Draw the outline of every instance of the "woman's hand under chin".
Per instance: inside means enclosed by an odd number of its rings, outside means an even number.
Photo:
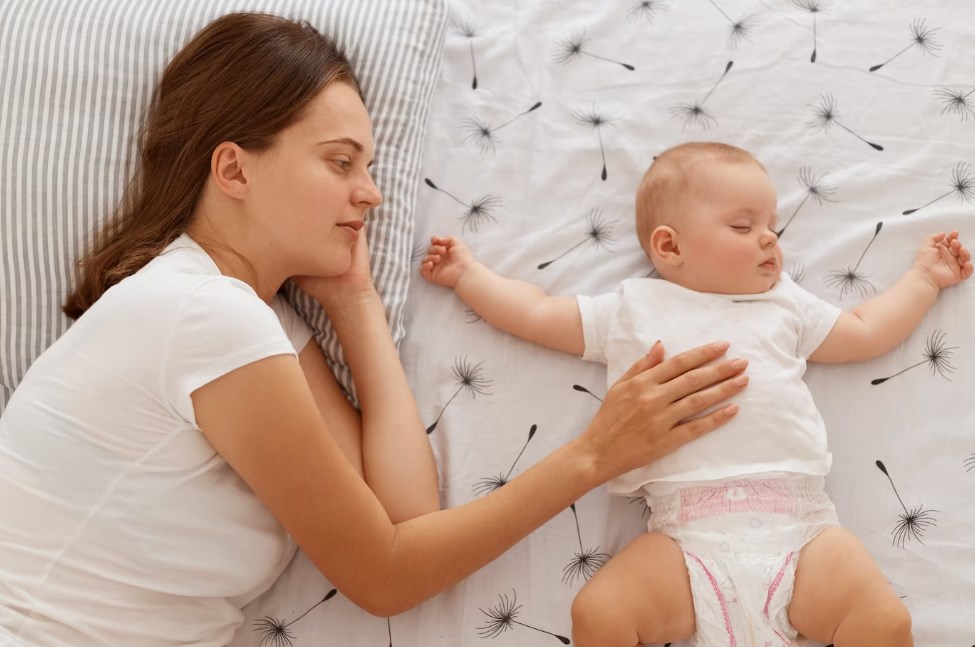
[[[300,276],[292,277],[297,286],[318,301],[328,313],[333,309],[339,307],[348,302],[375,295],[376,293],[369,264],[369,255],[366,234],[366,227],[362,227],[351,251],[351,263],[349,269],[341,275],[330,277]]]

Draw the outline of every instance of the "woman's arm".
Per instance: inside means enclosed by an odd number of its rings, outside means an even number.
[[[659,345],[610,389],[596,416],[584,433],[496,491],[458,508],[428,513],[394,524],[379,501],[343,454],[320,413],[298,362],[291,356],[272,357],[244,366],[196,390],[192,397],[198,423],[211,443],[266,505],[326,577],[356,604],[377,615],[396,614],[446,589],[495,558],[595,486],[630,469],[652,461],[725,422],[737,409],[731,404],[704,417],[690,420],[696,414],[744,389],[745,376],[730,380],[744,369],[744,361],[711,363],[725,352],[727,344],[697,348],[656,365],[664,354]]]
[[[440,506],[436,463],[418,410],[391,337],[383,306],[373,285],[368,264],[368,252],[365,236],[361,236],[354,248],[351,269],[340,277],[324,279],[307,277],[298,279],[298,285],[320,301],[338,336],[355,383],[360,407],[358,418],[353,417],[354,410],[344,397],[339,400],[336,396],[340,391],[320,353],[306,355],[300,359],[322,417],[347,456],[355,457],[358,442],[361,460],[352,459],[353,466],[357,468],[394,523],[437,510]]]

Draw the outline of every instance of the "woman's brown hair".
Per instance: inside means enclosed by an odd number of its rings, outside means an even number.
[[[216,19],[196,35],[168,64],[155,92],[141,137],[138,169],[115,212],[103,226],[91,250],[78,263],[76,284],[62,308],[66,315],[77,320],[108,288],[142,268],[185,230],[192,217],[210,171],[212,151],[221,143],[228,140],[247,150],[258,151],[269,149],[278,133],[299,119],[310,101],[329,83],[342,80],[360,91],[349,61],[331,39],[321,34],[308,24],[259,13],[233,13]]]

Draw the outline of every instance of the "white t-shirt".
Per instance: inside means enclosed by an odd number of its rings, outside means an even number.
[[[196,425],[190,393],[240,366],[274,355],[295,354],[310,340],[311,332],[298,315],[277,296],[269,308],[246,283],[222,275],[210,257],[185,234],[141,270],[110,289],[31,366],[0,419],[0,645],[55,646],[227,645],[242,619],[241,607],[268,588],[293,555],[294,543],[250,489],[215,451]]]
[[[632,471],[608,483],[610,492],[629,495],[651,481],[696,481],[767,472],[791,472],[821,476],[828,473],[831,461],[823,421],[803,380],[807,357],[824,341],[842,311],[800,288],[784,273],[776,286],[763,294],[729,295],[696,292],[662,279],[632,279],[624,281],[616,292],[594,297],[578,296],[585,341],[584,359],[608,364],[607,385],[611,385],[659,339],[670,356],[711,341],[730,341],[727,357],[743,357],[749,361],[749,386],[733,400],[741,406],[738,414],[725,425],[649,465]]]

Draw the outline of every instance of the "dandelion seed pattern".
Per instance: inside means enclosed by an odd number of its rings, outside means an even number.
[[[975,94],[975,89],[967,92],[943,88],[935,91],[935,95],[944,105],[940,113],[942,116],[946,113],[957,114],[963,122],[967,120],[969,116],[975,118],[975,99],[969,99],[974,92]]]
[[[814,120],[810,122],[810,126],[828,132],[831,126],[834,124],[856,137],[876,150],[880,151],[884,150],[883,146],[869,141],[846,126],[837,120],[836,101],[830,93],[825,93],[821,96],[819,105],[815,109],[815,115]]]
[[[856,263],[852,268],[848,267],[844,269],[830,272],[825,279],[825,284],[829,287],[834,288],[839,287],[841,300],[848,292],[857,291],[863,298],[869,291],[876,292],[875,287],[867,280],[869,276],[858,272],[859,266],[870,247],[876,239],[882,229],[883,221],[877,223],[874,236],[873,236]]]
[[[561,65],[579,57],[586,56],[621,66],[630,71],[634,71],[635,67],[629,64],[611,59],[591,53],[585,49],[586,46],[589,41],[584,30],[580,30],[575,32],[568,38],[559,42],[558,47],[559,50],[555,57],[555,61]]]
[[[828,4],[825,0],[793,0],[794,5],[811,13],[813,18],[813,50],[809,61],[815,64],[817,56],[817,15],[822,12]]]
[[[803,199],[782,228],[775,233],[780,239],[789,225],[794,219],[800,210],[811,197],[814,200],[820,205],[825,201],[832,202],[836,202],[832,197],[836,190],[835,188],[821,183],[821,180],[826,176],[824,174],[816,178],[811,169],[807,167],[802,167],[799,172],[798,181],[806,190]]]
[[[575,390],[581,392],[586,393],[598,401],[602,403],[603,399],[597,396],[588,389],[578,384],[573,384],[572,387]]]
[[[574,502],[570,506],[576,526],[579,550],[563,569],[562,583],[570,586],[580,575],[587,581],[603,566],[611,556],[599,551],[599,546],[587,549],[583,547],[581,532],[576,506]]]
[[[465,308],[465,321],[469,324],[474,324],[484,320],[481,315],[471,308]]]
[[[588,242],[594,247],[608,249],[611,247],[613,239],[612,231],[616,221],[604,222],[600,210],[594,208],[587,214],[586,221],[586,236],[584,239],[553,259],[542,263],[537,266],[537,269],[542,270]]]
[[[590,127],[596,131],[600,147],[602,166],[601,177],[604,182],[608,178],[605,150],[602,137],[602,127],[611,123],[615,118],[614,116],[598,112],[594,109],[590,111],[579,111],[573,112],[572,117],[575,122],[581,125]]]
[[[498,222],[493,214],[494,210],[503,205],[502,200],[498,197],[490,194],[482,196],[468,204],[438,186],[427,177],[424,182],[433,189],[443,193],[465,208],[465,212],[460,216],[463,221],[462,231],[466,233],[469,228],[476,233],[480,226],[486,222]]]
[[[906,542],[913,538],[923,545],[923,536],[927,529],[937,526],[935,514],[939,510],[925,510],[921,505],[909,510],[900,495],[883,461],[877,460],[876,465],[887,477],[904,512],[899,515],[899,520],[892,532],[893,544],[902,548],[905,547]]]
[[[475,495],[485,494],[495,490],[505,485],[508,481],[517,464],[537,430],[537,425],[533,424],[529,430],[528,437],[507,473],[497,475],[479,480],[473,487]]]
[[[918,47],[922,52],[922,54],[931,54],[935,56],[937,51],[941,49],[941,45],[933,38],[933,33],[937,31],[941,28],[928,28],[925,24],[925,19],[916,19],[912,22],[911,29],[912,42],[907,46],[896,54],[882,63],[870,67],[868,71],[873,72],[883,67],[913,47]]]
[[[705,130],[717,124],[717,121],[711,113],[704,105],[720,83],[724,80],[733,65],[733,61],[728,61],[724,71],[720,77],[706,94],[702,100],[691,103],[679,104],[671,109],[671,113],[676,117],[684,119],[683,129],[686,129],[690,124]]]
[[[651,24],[658,13],[667,9],[668,7],[667,3],[660,0],[642,0],[637,2],[627,11],[627,18],[633,21],[641,20]]]
[[[466,21],[460,21],[453,24],[453,28],[455,33],[469,40],[470,56],[472,68],[472,89],[476,90],[478,88],[477,69],[474,51],[474,46],[473,39],[480,35],[479,30],[473,23]]]
[[[516,619],[523,605],[517,604],[516,593],[513,589],[510,600],[506,594],[499,594],[499,603],[495,606],[489,607],[488,611],[478,608],[487,618],[487,623],[477,628],[479,635],[483,638],[495,638],[518,625],[556,638],[563,644],[568,645],[571,641],[566,637],[521,622]]]
[[[805,278],[805,268],[803,264],[799,263],[795,263],[789,268],[788,273],[793,282],[800,285]]]
[[[951,364],[950,359],[953,352],[958,347],[950,347],[945,344],[945,332],[936,329],[927,339],[924,351],[924,360],[887,377],[871,380],[871,385],[879,385],[912,369],[925,364],[929,365],[933,376],[937,374],[949,381],[948,373],[954,372],[956,367]]]
[[[628,505],[636,504],[641,506],[641,518],[647,519],[651,516],[652,512],[651,508],[647,502],[645,497],[639,496],[628,497]]]
[[[731,18],[714,0],[708,0],[712,6],[720,12],[731,25],[727,44],[730,49],[735,49],[743,41],[749,39],[749,35],[754,26],[755,22],[754,16],[744,16],[736,20]]]
[[[292,621],[288,622],[268,616],[253,622],[253,631],[262,633],[262,637],[259,646],[270,645],[277,647],[291,647],[296,635],[289,629],[314,609],[336,595],[338,590],[333,588],[318,602]]]
[[[975,469],[975,453],[974,453],[964,460],[964,464],[966,468],[966,472],[969,472]]]
[[[542,102],[539,101],[523,112],[519,113],[514,117],[498,126],[494,127],[476,118],[469,118],[464,121],[462,128],[467,134],[465,141],[474,143],[482,153],[494,153],[496,150],[496,145],[499,141],[497,134],[498,132],[518,119],[534,111],[542,106]]]
[[[428,435],[434,431],[446,409],[461,392],[466,390],[474,399],[478,395],[491,395],[487,390],[494,381],[483,376],[481,367],[483,361],[472,365],[468,362],[467,356],[455,358],[453,372],[458,388],[444,406],[434,422],[425,430]]]
[[[975,202],[975,177],[971,173],[971,165],[960,161],[952,171],[951,184],[952,189],[919,207],[906,210],[901,215],[909,215],[938,201],[953,194],[957,195],[960,201],[966,203]]]

